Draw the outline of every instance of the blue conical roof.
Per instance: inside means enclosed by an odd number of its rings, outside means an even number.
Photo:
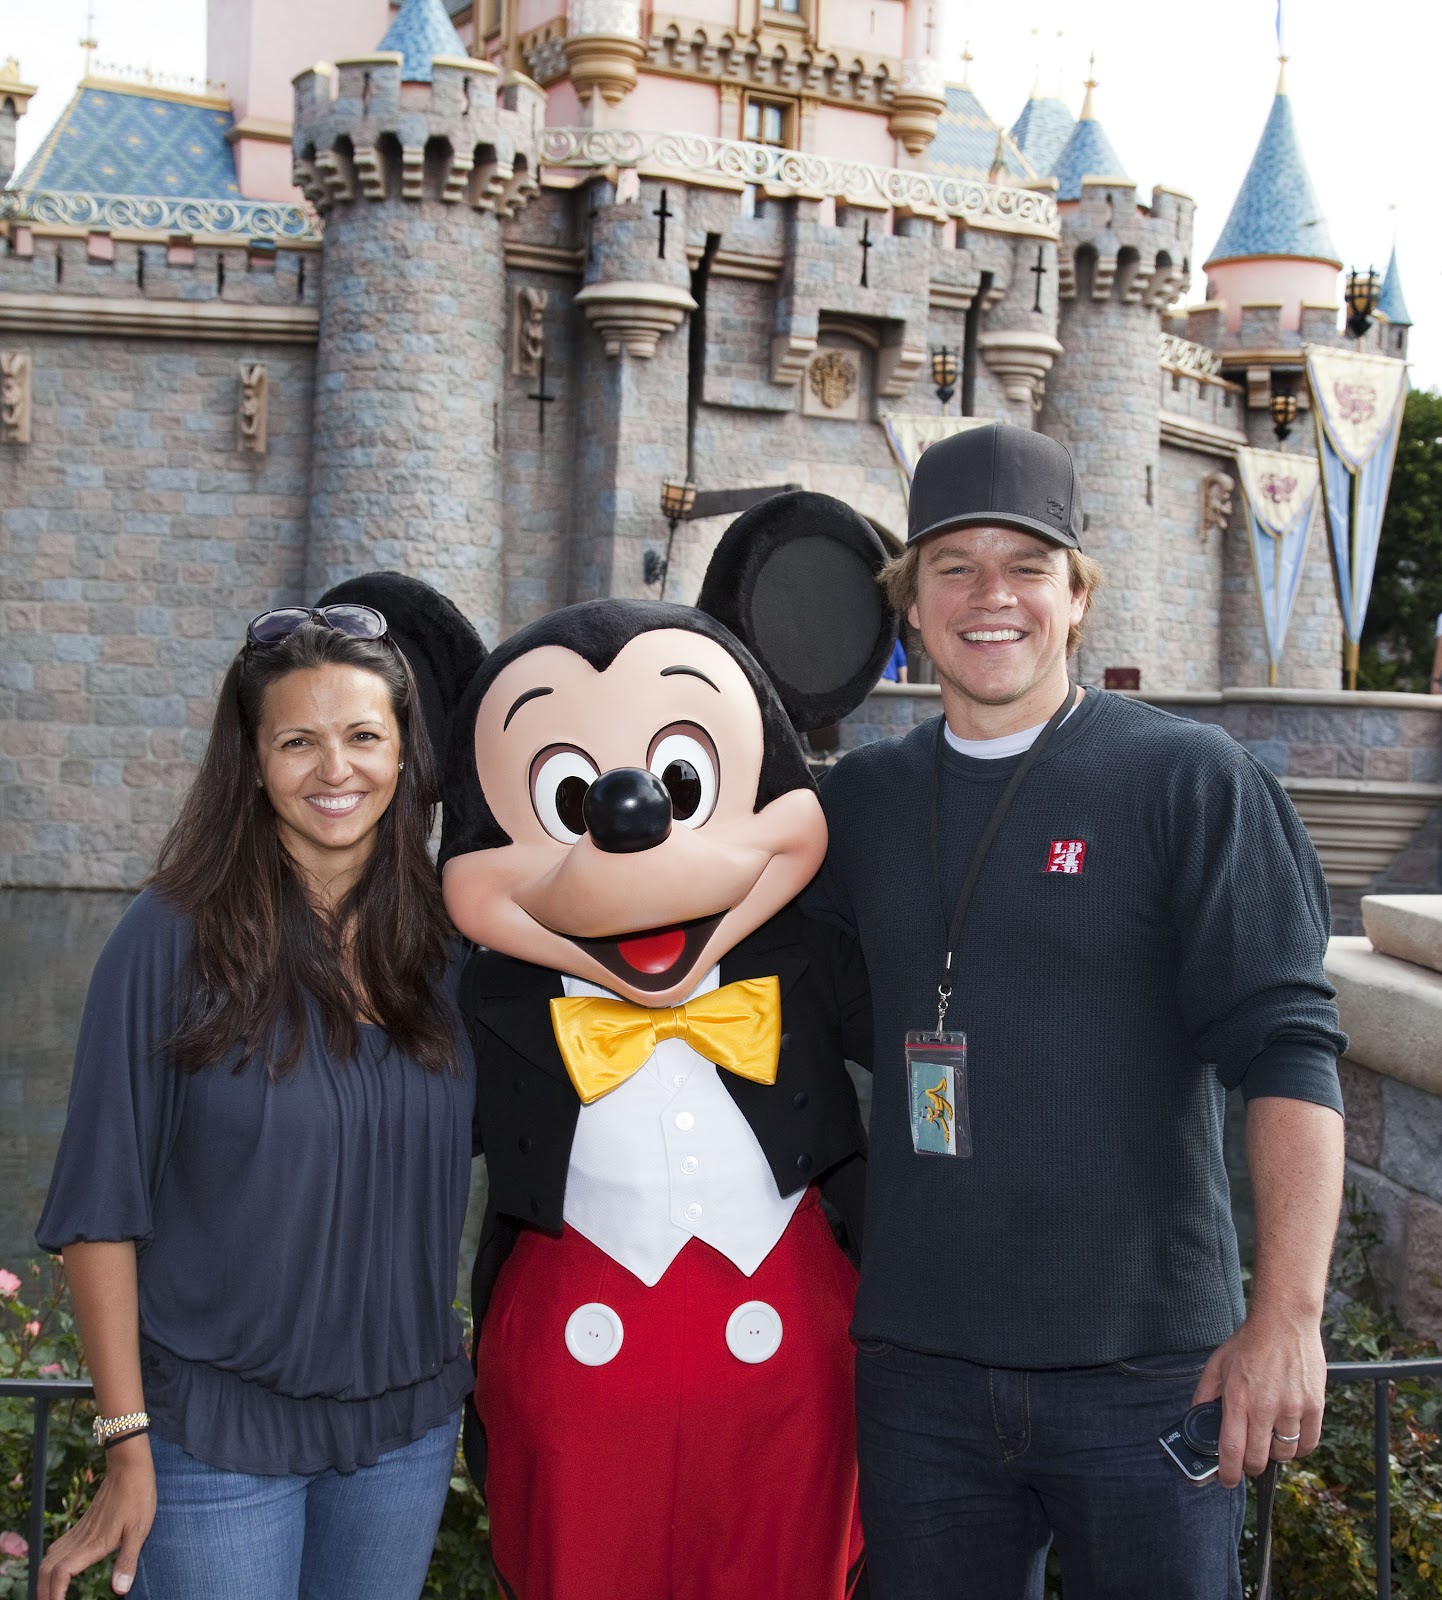
[[[990,117],[969,86],[951,84],[946,87],[946,108],[938,119],[937,132],[928,151],[929,169],[943,176],[986,179],[997,161],[999,136],[1001,160],[1011,181],[1026,181],[1038,175],[1025,156]]]
[[[1125,168],[1095,116],[1093,109],[1094,81],[1089,80],[1081,115],[1056,160],[1054,174],[1058,180],[1058,201],[1080,200],[1082,179],[1089,177],[1123,178]]]
[[[441,0],[404,0],[377,49],[398,52],[403,55],[402,79],[409,82],[430,82],[432,78],[432,61],[437,56],[465,58],[469,53],[459,37]]]
[[[1405,300],[1398,270],[1396,249],[1394,244],[1376,309],[1394,326],[1412,326],[1412,321]]]
[[[1218,242],[1207,260],[1206,266],[1232,259],[1255,257],[1287,257],[1317,260],[1340,267],[1340,262],[1303,160],[1285,87],[1281,81],[1259,143]]]
[[[1032,95],[1011,130],[1011,138],[1026,157],[1038,176],[1051,176],[1055,171],[1057,161],[1075,125],[1075,120],[1066,104],[1057,97]]]

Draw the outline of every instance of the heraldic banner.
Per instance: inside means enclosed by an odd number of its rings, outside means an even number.
[[[912,477],[921,453],[931,444],[990,422],[990,418],[919,414],[882,415],[879,419],[884,429],[901,477],[903,494],[908,501]]]
[[[1261,607],[1269,665],[1268,680],[1274,687],[1314,519],[1320,478],[1319,464],[1313,456],[1243,447],[1236,451],[1246,509],[1248,540]]]
[[[1405,363],[1391,358],[1309,345],[1304,350],[1317,437],[1329,545],[1345,637],[1345,662],[1349,688],[1355,688],[1360,639],[1372,585],[1384,510],[1396,451],[1405,396]]]

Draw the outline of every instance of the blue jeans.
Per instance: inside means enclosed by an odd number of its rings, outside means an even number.
[[[1041,1600],[1047,1551],[1054,1541],[1060,1559],[1066,1600],[1242,1600],[1238,1555],[1246,1490],[1187,1480],[1157,1440],[1184,1415],[1209,1352],[1141,1358],[1100,1367],[1051,1371],[996,1369],[862,1340],[856,1362],[860,1500],[873,1600]]]
[[[411,1444],[381,1455],[373,1465],[344,1474],[329,1469],[305,1475],[258,1476],[208,1466],[168,1441],[151,1435],[159,1501],[156,1518],[139,1560],[131,1600],[413,1600],[421,1592],[449,1485],[459,1423],[458,1413]]]

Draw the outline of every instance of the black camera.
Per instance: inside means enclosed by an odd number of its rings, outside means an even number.
[[[1222,1421],[1222,1404],[1219,1399],[1192,1407],[1186,1414],[1181,1423],[1160,1437],[1160,1443],[1186,1476],[1194,1482],[1204,1482],[1218,1472],[1219,1440]]]

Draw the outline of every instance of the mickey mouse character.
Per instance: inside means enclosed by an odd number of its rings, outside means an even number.
[[[445,902],[456,926],[479,946],[462,979],[461,1002],[478,1060],[477,1130],[488,1160],[489,1203],[473,1278],[477,1381],[465,1439],[468,1465],[488,1497],[494,1565],[511,1600],[700,1600],[784,1594],[831,1600],[854,1594],[862,1564],[855,1471],[850,1320],[857,1248],[865,1138],[844,1059],[870,1057],[870,1020],[864,969],[854,947],[791,904],[824,858],[826,826],[795,730],[828,725],[863,700],[889,656],[896,626],[873,581],[885,551],[865,520],[829,496],[787,493],[744,514],[720,541],[695,608],[620,599],[571,605],[523,629],[483,660],[452,721],[440,854]],[[422,619],[391,623],[404,646]]]

